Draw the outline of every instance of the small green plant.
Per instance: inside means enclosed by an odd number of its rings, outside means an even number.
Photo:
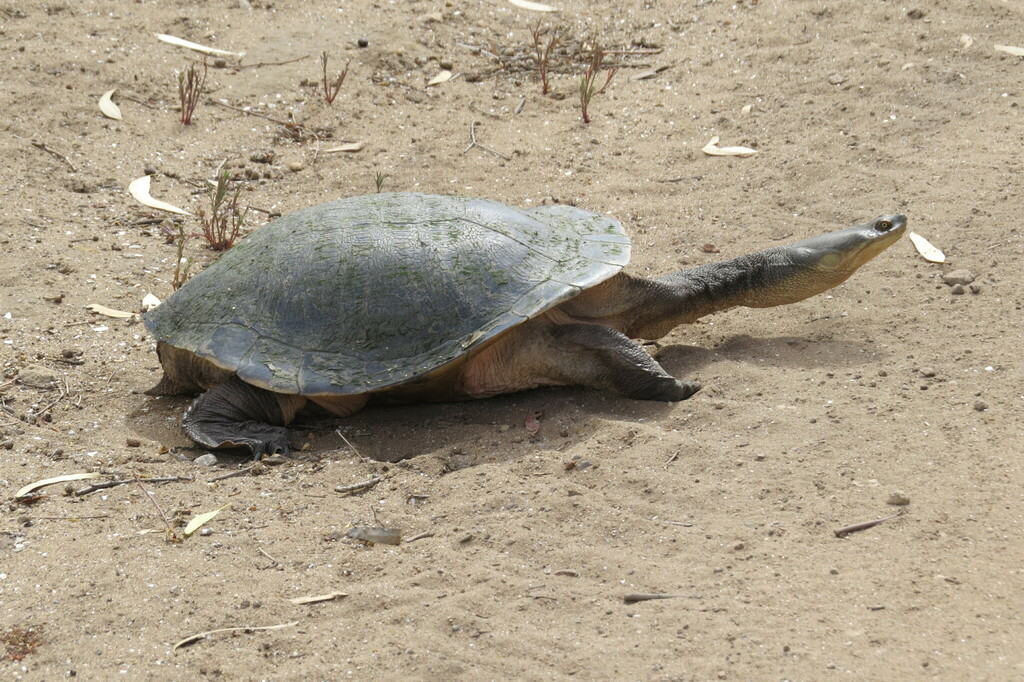
[[[534,59],[542,81],[542,94],[546,95],[550,90],[548,75],[551,54],[555,49],[562,37],[562,29],[558,27],[542,29],[539,21],[537,24],[529,29],[531,34],[534,52]]]
[[[203,229],[203,234],[210,248],[217,251],[223,251],[232,247],[240,236],[242,227],[249,208],[240,209],[238,203],[241,186],[237,186],[232,192],[229,186],[233,176],[228,170],[222,170],[217,177],[216,183],[211,183],[208,192],[210,203],[210,212],[209,217],[203,209],[198,210]]]
[[[178,231],[174,241],[176,244],[176,263],[174,275],[172,281],[172,287],[175,292],[182,287],[189,279],[192,259],[184,256],[185,247],[187,242],[192,236],[185,231],[184,223],[179,223],[177,227]]]
[[[328,105],[332,105],[347,75],[350,63],[346,62],[344,69],[332,80],[329,75],[328,69],[329,55],[327,51],[321,53],[320,61],[322,69],[322,85],[324,98]]]
[[[384,185],[385,180],[387,176],[382,172],[377,172],[374,179],[377,193],[381,192]]]
[[[595,42],[590,52],[590,57],[587,70],[581,78],[579,87],[582,118],[584,124],[590,124],[589,109],[590,101],[594,95],[602,93],[610,83],[619,67],[607,68],[604,83],[598,90],[596,82],[604,64],[604,52],[600,45]]]
[[[180,105],[180,122],[185,125],[191,125],[193,114],[200,98],[207,74],[207,67],[204,61],[202,72],[198,71],[194,63],[189,65],[185,70],[178,72],[178,90]]]

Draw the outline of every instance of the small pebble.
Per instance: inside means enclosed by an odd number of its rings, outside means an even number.
[[[982,412],[988,409],[988,405],[985,401],[981,400],[976,400],[973,405],[973,409],[976,411]]]
[[[6,440],[0,443],[0,448],[4,449],[9,450],[13,449],[14,445],[14,440]]]
[[[981,294],[981,286],[978,284],[970,284],[968,288],[971,294],[976,295]]]
[[[930,367],[922,367],[918,369],[922,376],[931,378],[936,376],[936,370]]]
[[[205,454],[200,456],[193,460],[193,463],[199,466],[214,466],[218,463],[218,459],[214,454],[210,453]]]
[[[141,440],[134,438],[126,438],[126,447],[141,447]]]
[[[359,38],[361,39],[358,39],[357,44],[359,48],[364,48],[368,47],[369,43],[368,39],[363,38]]]
[[[745,544],[741,542],[739,542],[734,545],[733,549],[737,551],[742,550],[745,548]]]
[[[893,491],[887,500],[887,504],[895,506],[905,506],[910,504],[910,497],[901,491]]]
[[[298,172],[304,170],[304,164],[299,161],[292,161],[287,164],[288,169],[293,172]]]
[[[25,384],[36,387],[47,387],[55,385],[59,378],[57,373],[45,367],[38,365],[29,365],[20,370],[18,377],[19,382]]]
[[[968,270],[962,269],[952,271],[942,275],[943,281],[948,285],[953,286],[959,284],[965,286],[975,281],[976,277],[974,273]]]
[[[202,528],[199,532],[200,536],[209,536],[213,534],[214,533],[213,529],[207,528]]]
[[[965,289],[963,285],[958,283],[953,285],[951,291],[952,295],[961,295],[965,293]]]

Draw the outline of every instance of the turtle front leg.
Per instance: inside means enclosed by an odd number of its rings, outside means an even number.
[[[549,356],[554,362],[551,372],[562,374],[568,384],[578,384],[594,388],[610,389],[630,398],[644,400],[677,401],[685,400],[700,390],[701,384],[693,381],[680,381],[670,375],[639,345],[617,330],[601,325],[581,323],[555,325],[547,332],[556,342],[556,350]]]
[[[285,427],[307,400],[300,396],[279,394],[253,386],[234,376],[227,381],[214,387],[197,398],[186,411],[183,421],[183,427],[187,435],[198,444],[212,449],[231,448],[247,448],[255,461],[267,454],[289,454],[288,431]]]

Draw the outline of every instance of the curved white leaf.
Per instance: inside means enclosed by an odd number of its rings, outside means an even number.
[[[1024,48],[1017,47],[1013,46],[1007,46],[997,44],[993,46],[995,50],[1003,52],[1011,55],[1020,57],[1024,56]]]
[[[510,4],[526,10],[540,12],[555,12],[559,11],[557,8],[544,4],[527,0],[508,0]]]
[[[447,70],[443,70],[435,76],[426,83],[427,87],[433,86],[449,81],[453,76],[452,72]]]
[[[222,56],[241,57],[246,54],[243,52],[235,52],[204,46],[175,36],[164,34],[156,34],[156,37],[163,42],[213,56]]]
[[[922,236],[914,232],[910,232],[909,237],[915,247],[921,256],[930,262],[941,263],[947,262],[943,252],[932,244]]]
[[[722,147],[718,147],[717,144],[720,140],[720,136],[713,136],[711,139],[702,149],[705,154],[713,156],[749,156],[757,153],[757,151],[751,148],[740,146]]]
[[[183,531],[184,536],[188,536],[192,534],[206,523],[213,519],[215,517],[222,511],[231,507],[230,503],[222,507],[213,511],[197,515],[187,524]]]
[[[168,203],[153,198],[150,194],[151,175],[146,175],[131,181],[128,187],[129,193],[139,202],[148,207],[168,212],[184,215],[193,215],[185,210]]]
[[[16,498],[25,496],[39,488],[58,483],[81,480],[100,478],[101,474],[98,472],[69,474],[37,481],[26,486],[17,491],[14,497]]]
[[[116,89],[111,89],[103,94],[99,100],[98,104],[100,111],[107,117],[116,120],[122,120],[122,116],[118,106],[114,103],[113,103],[111,98]]]

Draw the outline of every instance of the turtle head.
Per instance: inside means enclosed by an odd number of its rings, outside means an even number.
[[[751,255],[764,257],[763,286],[750,293],[756,301],[751,307],[766,307],[799,301],[827,290],[845,281],[859,268],[900,239],[906,229],[906,216],[901,214],[879,216],[871,221]]]

